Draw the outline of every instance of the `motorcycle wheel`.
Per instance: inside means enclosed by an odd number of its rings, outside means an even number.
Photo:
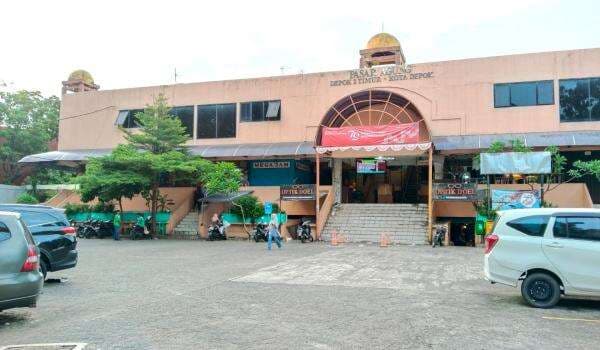
[[[257,243],[259,243],[261,239],[260,238],[259,236],[255,234],[254,237],[254,241]]]
[[[303,235],[301,237],[301,241],[302,243],[306,243],[307,238]]]
[[[312,235],[309,236],[309,241],[312,242],[314,241],[314,239]]]

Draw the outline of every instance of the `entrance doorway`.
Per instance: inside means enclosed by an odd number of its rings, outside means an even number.
[[[417,156],[400,156],[395,157],[355,158],[347,158],[342,160],[342,203],[427,203],[428,190],[427,185],[428,176],[427,161]]]

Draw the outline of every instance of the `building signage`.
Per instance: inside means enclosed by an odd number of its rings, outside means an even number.
[[[543,152],[514,152],[492,153],[481,153],[480,158],[480,174],[511,174],[515,173],[534,174],[547,174],[551,173],[552,156],[550,152],[545,151]]]
[[[280,186],[280,194],[281,200],[293,201],[296,200],[316,200],[315,188],[315,184],[297,184],[295,185],[284,185]]]
[[[288,161],[259,161],[253,163],[253,168],[256,169],[283,169],[290,168],[290,162]]]
[[[414,80],[432,78],[433,76],[433,72],[413,72],[413,65],[398,65],[394,66],[391,66],[379,68],[367,68],[348,71],[348,76],[344,79],[334,80],[330,81],[330,86],[341,86],[363,84],[387,82],[407,80]]]
[[[353,126],[332,128],[326,127],[322,128],[321,146],[327,147],[348,146],[367,146],[408,144],[418,143],[419,139],[419,122],[410,123],[374,126]]]
[[[478,197],[477,194],[477,183],[434,183],[433,192],[433,199],[440,201],[476,201]]]
[[[492,189],[492,209],[497,210],[519,209],[528,208],[539,208],[541,204],[540,191],[536,190],[508,190]]]

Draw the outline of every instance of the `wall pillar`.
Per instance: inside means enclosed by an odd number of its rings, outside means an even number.
[[[333,158],[332,181],[332,189],[334,192],[334,203],[342,203],[342,159],[338,158]]]

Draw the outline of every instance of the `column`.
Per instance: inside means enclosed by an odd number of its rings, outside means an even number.
[[[342,159],[338,158],[333,158],[332,181],[332,189],[334,192],[334,203],[342,203]]]

